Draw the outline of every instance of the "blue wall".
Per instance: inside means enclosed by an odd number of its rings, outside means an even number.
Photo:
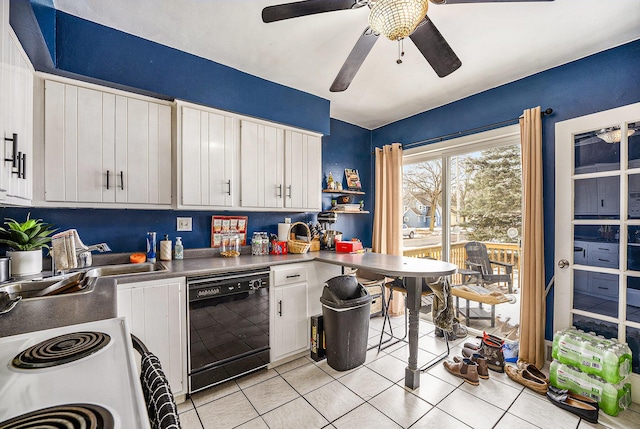
[[[334,180],[342,182],[344,189],[348,188],[343,174],[346,167],[358,170],[365,195],[354,195],[354,202],[365,201],[365,209],[371,214],[338,214],[338,219],[333,228],[344,233],[343,239],[359,238],[367,246],[371,246],[374,193],[374,179],[371,167],[371,131],[339,120],[331,119],[331,134],[323,138],[323,172],[324,176],[323,187],[326,188],[326,178],[331,171]],[[323,198],[323,209],[328,210],[331,204],[331,198],[340,195],[324,193]]]
[[[73,228],[77,229],[80,237],[85,244],[106,242],[114,252],[123,252],[144,251],[146,247],[145,237],[147,231],[157,231],[159,241],[166,233],[174,242],[177,235],[182,237],[185,248],[199,248],[210,247],[211,215],[237,215],[248,216],[248,238],[255,231],[262,231],[277,234],[277,222],[284,222],[284,217],[291,217],[292,221],[315,222],[315,214],[297,213],[261,213],[204,211],[144,210],[86,209],[16,208],[12,207],[0,208],[0,219],[11,218],[23,222],[29,212],[32,218],[39,218],[54,225],[61,231]],[[176,231],[176,219],[178,217],[193,217],[193,232]]]
[[[555,123],[561,121],[633,103],[640,101],[640,41],[636,41],[567,64],[414,116],[372,131],[372,145],[379,146],[393,142],[411,143],[519,117],[524,109],[537,106],[554,109],[554,114],[543,117],[543,144],[545,251],[545,266],[547,283],[554,274],[555,194]],[[551,319],[553,311],[553,292],[547,297],[547,339],[552,337]]]
[[[11,22],[36,69],[168,98],[179,98],[215,107],[332,135],[323,139],[323,171],[333,168],[338,172],[346,167],[359,169],[365,188],[370,178],[369,164],[370,131],[338,121],[330,121],[328,100],[270,82],[204,59],[54,10],[51,0],[11,0]],[[7,207],[0,209],[0,217],[22,219],[29,213],[55,225],[62,230],[75,227],[85,243],[106,241],[115,252],[126,252],[144,249],[147,230],[156,230],[160,237],[182,235],[186,248],[209,247],[211,214],[233,214],[249,216],[249,235],[256,230],[277,233],[277,223],[290,216],[293,221],[316,222],[316,215],[312,213],[227,212],[90,209],[24,209]],[[353,215],[341,218],[337,226],[349,237],[360,237],[366,246],[370,246],[371,236],[370,216]],[[175,232],[177,216],[193,216],[193,232]],[[365,201],[371,207],[370,193]],[[345,162],[349,159],[357,159],[355,163]]]

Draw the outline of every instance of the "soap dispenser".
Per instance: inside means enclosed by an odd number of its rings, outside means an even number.
[[[182,242],[181,237],[176,237],[176,242],[174,250],[174,259],[178,260],[182,260],[183,258],[183,253],[184,251]]]

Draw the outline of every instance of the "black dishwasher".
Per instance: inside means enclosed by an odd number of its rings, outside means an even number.
[[[269,365],[269,270],[258,270],[203,277],[187,278],[188,296],[189,345],[189,393],[193,393]]]

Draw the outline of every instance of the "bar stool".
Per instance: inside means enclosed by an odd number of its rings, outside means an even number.
[[[384,310],[384,318],[382,330],[378,347],[378,352],[385,349],[400,342],[408,342],[406,338],[408,334],[408,326],[407,289],[403,278],[397,278],[392,281],[385,284],[385,288],[388,289],[389,297],[385,302],[383,298]],[[388,310],[392,300],[394,291],[402,293],[405,302],[404,321],[404,334],[401,338],[394,335]],[[422,297],[430,296],[434,296],[434,306],[436,300],[434,290],[440,295],[447,295],[447,298],[442,301],[446,308],[439,309],[441,314],[445,309],[452,304],[451,299],[449,280],[446,278],[441,278],[430,282],[423,278],[421,294]],[[421,367],[421,371],[425,371],[448,356],[450,352],[449,340],[447,331],[442,330],[446,346],[448,350]],[[388,322],[389,331],[384,330]],[[385,333],[390,338],[384,339]]]

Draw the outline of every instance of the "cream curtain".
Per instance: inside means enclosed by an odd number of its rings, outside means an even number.
[[[532,109],[525,110],[520,122],[523,186],[523,216],[521,276],[520,341],[519,358],[540,368],[545,365],[544,341],[545,319],[545,287],[543,217],[542,149],[542,124],[540,106]]]
[[[375,149],[375,193],[374,218],[372,240],[372,250],[377,253],[402,256],[402,239],[403,193],[402,148],[400,142]],[[399,294],[392,301],[392,305],[388,312],[393,315],[402,314],[404,310],[404,301]]]

